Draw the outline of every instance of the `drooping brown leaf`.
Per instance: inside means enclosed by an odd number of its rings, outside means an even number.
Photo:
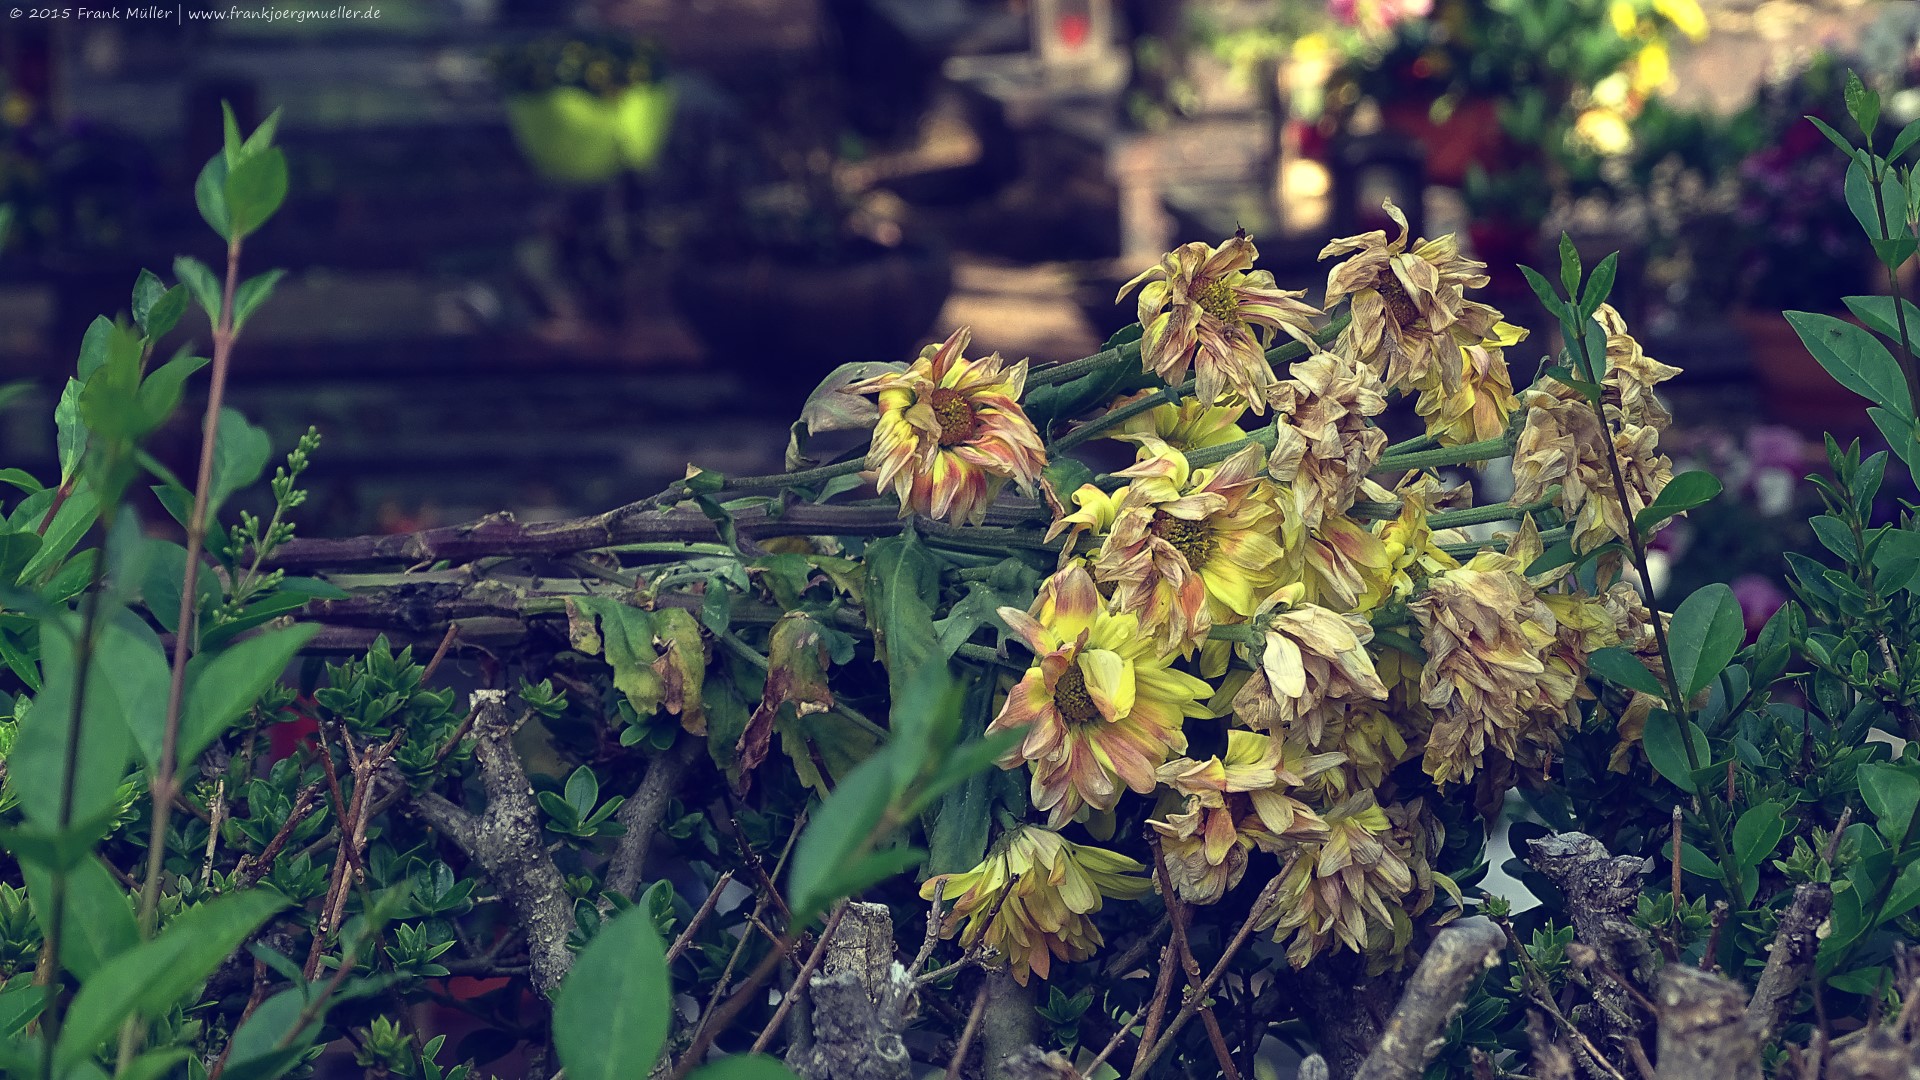
[[[793,719],[831,709],[835,701],[825,679],[829,663],[828,648],[821,626],[808,615],[794,611],[779,619],[772,631],[769,652],[769,665],[764,693],[738,743],[738,764],[743,778],[766,759],[776,723],[785,708]]]

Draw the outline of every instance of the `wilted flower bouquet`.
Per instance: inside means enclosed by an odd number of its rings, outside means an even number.
[[[239,277],[244,240],[277,211],[286,176],[271,124],[217,154],[200,180],[202,212],[227,245],[227,279],[189,258],[135,285],[132,323],[97,322],[61,404],[58,481],[13,470],[0,545],[0,847],[0,1069],[44,1076],[286,1076],[344,1035],[369,1071],[438,1080],[485,1065],[509,1074],[672,1078],[909,1077],[924,1063],[995,1077],[1249,1075],[1277,1039],[1324,1054],[1335,1076],[1582,1074],[1752,1075],[1763,1052],[1832,1068],[1907,1037],[1872,1022],[1917,976],[1903,952],[1920,899],[1920,757],[1895,764],[1871,729],[1920,736],[1919,532],[1871,521],[1886,456],[1833,447],[1814,531],[1843,565],[1795,564],[1797,595],[1746,648],[1737,597],[1712,585],[1656,616],[1645,549],[1661,525],[1715,497],[1712,476],[1671,471],[1659,387],[1678,372],[1647,356],[1607,301],[1616,268],[1562,247],[1558,286],[1527,271],[1563,345],[1516,392],[1507,356],[1529,336],[1472,295],[1488,278],[1453,242],[1375,232],[1333,241],[1320,305],[1259,269],[1251,237],[1182,245],[1123,289],[1141,318],[1094,357],[1040,366],[968,355],[964,328],[907,363],[851,365],[825,379],[794,426],[787,472],[738,478],[696,468],[661,494],[585,519],[525,524],[506,516],[396,537],[294,538],[309,437],[268,484],[270,517],[222,510],[266,468],[267,439],[218,403],[240,331],[275,279]],[[1811,350],[1863,397],[1904,462],[1920,458],[1906,369],[1867,329],[1792,312]],[[201,360],[148,361],[197,300],[214,338],[202,470],[191,488],[141,452]],[[1895,160],[1920,138],[1911,127],[1885,158],[1860,148],[1854,164],[1885,207],[1875,248],[1891,267],[1914,254],[1913,214]],[[1547,906],[1527,914],[1485,887],[1486,826],[1515,796],[1527,803],[1509,866]],[[146,473],[187,542],[145,537],[125,492]],[[486,1032],[450,1048],[400,1007],[451,1002]],[[1513,498],[1479,505],[1452,470],[1511,457]],[[1911,358],[1908,308],[1864,297],[1857,311]],[[807,457],[832,432],[867,438],[834,462]],[[346,657],[279,685],[298,654]],[[1418,431],[1380,426],[1406,398]],[[1849,104],[1871,139],[1865,91]],[[1661,854],[1672,882],[1641,880]]]

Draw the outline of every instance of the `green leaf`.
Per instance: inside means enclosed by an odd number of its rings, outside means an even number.
[[[110,320],[103,316],[96,316],[84,334],[77,364],[77,376],[83,383],[87,380],[106,363],[109,353],[109,345],[119,328]]]
[[[144,331],[147,325],[149,312],[155,303],[166,293],[167,289],[161,279],[151,271],[143,268],[138,275],[132,291],[131,304],[131,312],[135,321]]]
[[[230,166],[224,154],[218,154],[210,158],[197,177],[195,185],[195,201],[203,220],[222,238],[230,242],[236,238],[227,193]]]
[[[758,1054],[734,1054],[719,1059],[697,1069],[690,1075],[689,1080],[794,1080],[794,1074],[783,1063],[769,1056]]]
[[[78,619],[43,622],[40,643],[44,688],[21,724],[8,761],[10,782],[19,799],[22,812],[28,822],[49,831],[78,820],[90,818],[119,804],[118,790],[134,746],[112,675],[97,660],[89,665],[87,694],[78,737],[68,821],[61,821],[62,794],[64,790],[78,677]]]
[[[1618,252],[1608,254],[1591,272],[1579,306],[1579,312],[1583,318],[1590,318],[1609,298],[1617,276]]]
[[[66,874],[64,898],[65,915],[58,954],[62,965],[86,982],[107,963],[135,945],[140,937],[129,897],[105,865],[97,858],[85,858],[72,867]],[[41,928],[49,925],[52,879],[50,871],[32,864],[22,864],[21,873]]]
[[[205,264],[188,256],[180,256],[174,260],[173,268],[176,276],[188,289],[208,317],[210,327],[218,324],[222,305],[222,290],[217,278]]]
[[[66,1070],[86,1058],[116,1033],[123,1020],[136,1013],[149,1020],[157,1019],[196,990],[271,916],[290,902],[270,889],[253,889],[212,899],[178,914],[155,939],[127,950],[106,963],[80,988],[63,1023],[55,1053],[56,1069]]]
[[[1615,647],[1597,650],[1589,655],[1589,665],[1594,672],[1616,685],[1659,698],[1663,697],[1665,692],[1658,680],[1638,657],[1623,649]]]
[[[151,373],[143,382],[138,393],[138,423],[145,432],[156,429],[172,415],[183,394],[185,381],[209,362],[206,358],[183,356],[167,362]]]
[[[1913,591],[1920,576],[1920,533],[1904,529],[1895,529],[1885,534],[1874,552],[1873,561],[1880,591],[1885,594],[1900,590]]]
[[[213,519],[230,496],[258,482],[272,454],[271,440],[263,430],[250,424],[241,413],[231,408],[222,408],[216,439],[211,493],[209,498],[208,517]]]
[[[1650,762],[1658,773],[1684,791],[1695,794],[1697,789],[1678,721],[1666,709],[1654,709],[1649,714],[1643,733],[1643,746]],[[1689,720],[1685,727],[1694,749],[1694,757],[1703,767],[1708,763],[1710,753],[1705,734]]]
[[[910,529],[899,536],[876,541],[866,549],[868,617],[875,635],[876,650],[887,669],[890,692],[897,697],[904,694],[922,665],[944,662],[932,615],[939,594],[939,563]]]
[[[1920,240],[1907,236],[1888,239],[1877,239],[1870,241],[1877,257],[1882,264],[1891,268],[1897,268],[1914,255],[1916,251],[1920,251]],[[1904,230],[1904,217],[1896,217],[1896,229]]]
[[[1779,803],[1768,801],[1752,807],[1742,814],[1735,826],[1733,838],[1733,853],[1738,864],[1744,868],[1756,867],[1772,853],[1786,832],[1786,824],[1782,816],[1784,809]]]
[[[1564,322],[1568,320],[1569,311],[1566,304],[1555,292],[1551,283],[1542,275],[1531,267],[1521,266],[1519,268],[1541,304],[1549,313]]]
[[[287,275],[284,269],[273,269],[256,276],[240,284],[236,290],[235,303],[234,332],[238,332],[258,307],[270,298],[276,286]]]
[[[589,620],[597,625],[598,642],[575,641],[575,647],[586,653],[603,655],[612,670],[615,687],[623,693],[638,716],[644,719],[657,711],[663,699],[664,685],[652,665],[659,655],[653,644],[653,620],[650,613],[611,597],[583,597],[571,602],[574,607],[587,613]]]
[[[1697,508],[1716,498],[1724,490],[1721,482],[1710,473],[1694,470],[1675,475],[1662,489],[1658,496],[1636,516],[1635,525],[1643,534],[1657,527],[1671,517]]]
[[[271,630],[238,642],[209,659],[207,654],[196,655],[188,665],[186,695],[179,736],[179,769],[189,771],[200,754],[255,704],[268,687],[277,681],[296,653],[318,632],[318,625],[306,624]]]
[[[1884,345],[1863,328],[1833,316],[1810,312],[1788,311],[1784,315],[1817,361],[1843,386],[1901,415],[1912,417],[1913,407],[1901,367]]]
[[[1683,696],[1689,698],[1708,686],[1732,658],[1744,641],[1744,623],[1738,601],[1725,583],[1713,583],[1693,592],[1675,611],[1668,631],[1674,678]]]
[[[607,922],[582,951],[558,992],[553,1010],[552,1035],[561,1064],[570,1080],[646,1080],[658,1060],[668,1032],[672,1009],[672,983],[665,963],[665,950],[646,910],[636,905]]]
[[[1867,409],[1868,415],[1885,438],[1893,451],[1908,466],[1910,474],[1920,470],[1920,439],[1916,439],[1916,427],[1914,419],[1897,413],[1890,409],[1874,406]]]
[[[96,662],[101,666],[108,687],[114,696],[119,714],[142,758],[150,768],[158,763],[160,754],[170,682],[170,664],[160,641],[143,622],[131,619],[130,623],[117,621],[103,628],[99,636]]]
[[[1920,780],[1910,768],[1884,763],[1871,763],[1859,766],[1857,772],[1862,798],[1874,815],[1877,829],[1889,842],[1899,844],[1906,836],[1920,802]]]
[[[1851,158],[1856,148],[1850,141],[1826,123],[1817,117],[1807,114],[1804,119],[1808,120],[1844,154]]]
[[[1846,172],[1843,185],[1843,194],[1848,207],[1870,240],[1884,240],[1888,238],[1886,230],[1882,227],[1875,201],[1873,187],[1866,165],[1867,151],[1859,150]]]
[[[1886,923],[1898,918],[1920,905],[1920,860],[1909,864],[1902,870],[1892,886],[1886,903],[1878,914],[1876,923]]]
[[[222,1074],[223,1080],[265,1080],[282,1075],[301,1059],[320,1030],[323,1015],[302,1020],[306,1002],[302,990],[290,987],[266,999],[238,1029],[232,1038],[228,1065]]]
[[[1920,139],[1920,120],[1915,120],[1907,124],[1894,140],[1887,154],[1887,160],[1891,162],[1899,158]]]
[[[1857,74],[1850,69],[1844,91],[1844,99],[1849,113],[1869,140],[1878,125],[1881,105],[1878,93],[1866,87]]]
[[[1854,316],[1871,329],[1897,342],[1902,339],[1893,298],[1885,296],[1854,296],[1844,298],[1845,303]],[[1908,339],[1920,341],[1920,308],[1902,298],[1899,308],[1905,319]]]
[[[1561,283],[1568,298],[1578,297],[1582,268],[1580,259],[1576,246],[1567,233],[1563,232],[1558,245]]]
[[[794,927],[802,926],[840,897],[833,883],[858,862],[884,815],[890,799],[892,763],[886,750],[880,751],[849,772],[815,812],[796,844],[790,876],[791,905]]]
[[[282,205],[288,189],[288,171],[284,155],[280,150],[270,148],[243,156],[233,165],[225,180],[225,199],[230,216],[231,240],[251,234],[264,224]]]

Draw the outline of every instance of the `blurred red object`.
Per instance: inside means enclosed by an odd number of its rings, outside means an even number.
[[[1086,44],[1091,30],[1091,21],[1085,13],[1074,12],[1062,15],[1056,24],[1056,36],[1060,42],[1070,48],[1079,48]]]

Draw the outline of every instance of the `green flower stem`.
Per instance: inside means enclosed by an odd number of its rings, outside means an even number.
[[[1208,639],[1244,643],[1255,643],[1261,638],[1253,626],[1247,623],[1238,623],[1234,624],[1216,624],[1209,628]]]
[[[1030,372],[1027,382],[1028,387],[1052,385],[1068,382],[1111,365],[1121,364],[1129,362],[1138,363],[1140,356],[1140,340],[1135,340],[1076,361],[1046,366]]]
[[[1436,444],[1437,440],[1433,434],[1427,433],[1397,443],[1389,444],[1384,453],[1388,456],[1407,453],[1427,448]]]
[[[1455,558],[1470,558],[1489,546],[1484,542],[1464,542],[1437,545],[1442,551]],[[1551,545],[1567,538],[1572,533],[1568,526],[1560,526],[1551,529],[1543,530],[1540,534],[1540,539],[1543,545]]]
[[[1371,471],[1375,474],[1453,465],[1459,465],[1505,457],[1511,450],[1511,443],[1503,436],[1462,445],[1384,455]]]
[[[1542,499],[1524,505],[1498,504],[1430,514],[1428,521],[1430,527],[1436,529],[1455,528],[1508,520],[1519,520],[1530,514],[1553,508],[1559,489],[1556,485]]]

